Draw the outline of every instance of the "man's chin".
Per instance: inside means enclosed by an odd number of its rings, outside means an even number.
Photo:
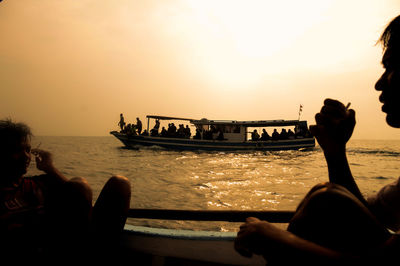
[[[389,126],[396,128],[400,128],[400,117],[396,117],[389,115],[387,115],[386,119],[386,123],[387,122]]]
[[[28,171],[28,168],[20,168],[15,172],[16,176],[21,176],[25,175]]]

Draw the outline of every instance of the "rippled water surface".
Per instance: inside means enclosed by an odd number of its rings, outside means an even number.
[[[327,169],[322,152],[318,146],[311,151],[253,152],[249,153],[197,152],[178,152],[155,147],[134,150],[125,148],[115,137],[35,137],[32,142],[33,147],[41,143],[40,148],[47,149],[53,153],[56,166],[68,177],[80,176],[85,177],[93,188],[95,199],[109,176],[117,174],[130,178],[132,186],[131,208],[141,208],[219,210],[293,210],[308,190],[317,183],[327,181]],[[363,193],[367,195],[376,192],[381,186],[395,180],[399,173],[398,162],[400,154],[400,141],[352,140],[348,146],[348,157],[352,171]],[[208,230],[236,230],[237,224],[214,222],[212,223],[129,219],[129,223],[143,225],[172,228],[186,228]],[[34,164],[30,165],[30,174],[37,174]]]

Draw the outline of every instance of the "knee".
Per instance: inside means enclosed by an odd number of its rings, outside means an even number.
[[[325,183],[318,184],[311,189],[298,207],[290,223],[289,229],[293,232],[294,231],[301,230],[297,228],[300,227],[314,226],[321,219],[328,219],[331,215],[339,213],[344,210],[343,206],[350,202],[351,193],[346,190],[346,192],[337,184],[327,182]]]
[[[314,192],[321,191],[325,191],[333,188],[337,185],[336,184],[328,182],[325,182],[317,184],[309,191],[308,195],[309,193],[310,195],[314,193]]]
[[[316,186],[314,191],[308,195],[304,208],[309,209],[313,209],[313,210],[317,209],[321,211],[326,211],[330,210],[331,211],[338,208],[346,208],[351,206],[349,205],[354,205],[358,200],[352,193],[342,186],[332,183],[325,183]]]
[[[114,191],[127,197],[130,197],[131,195],[131,184],[128,178],[118,175],[114,175],[108,180],[105,186],[106,189],[109,190]]]
[[[92,190],[86,179],[79,177],[74,177],[67,181],[64,185],[64,194],[65,192],[68,197],[77,197],[82,198],[82,197],[88,202],[91,204],[93,195]]]
[[[311,199],[317,192],[317,194],[322,192],[327,191],[327,190],[331,185],[331,183],[327,182],[323,182],[325,183],[320,183],[311,188],[310,190],[305,196],[299,205],[297,209],[300,209],[305,203],[309,201],[310,197]]]
[[[73,178],[72,178],[66,182],[66,185],[75,188],[77,188],[85,190],[91,190],[90,186],[85,178],[79,177],[75,177]]]
[[[309,192],[307,196],[313,197],[314,194],[319,195],[328,195],[332,196],[339,195],[350,195],[351,193],[344,187],[338,184],[333,183],[329,182],[323,182],[325,183],[320,183],[314,186]]]

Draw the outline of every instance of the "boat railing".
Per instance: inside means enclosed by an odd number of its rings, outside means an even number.
[[[162,220],[181,220],[204,221],[217,221],[240,222],[244,222],[247,217],[255,217],[261,220],[265,220],[272,223],[289,223],[294,214],[293,211],[274,210],[260,211],[229,210],[187,210],[165,209],[148,209],[130,208],[128,216],[130,218],[161,219]]]
[[[124,251],[123,255],[126,261],[131,263],[133,259],[136,263],[140,257],[140,265],[202,265],[206,266],[213,265],[266,265],[266,260],[260,255],[253,254],[251,258],[241,256],[234,248],[234,242],[237,236],[237,232],[229,231],[230,232],[159,228],[127,224],[121,238],[120,245]],[[247,217],[254,217],[274,223],[288,223],[293,215],[293,211],[280,211],[270,210],[266,211],[206,210],[187,210],[165,209],[143,209],[133,208],[129,210],[129,218],[139,218],[169,220],[215,221],[244,222]]]

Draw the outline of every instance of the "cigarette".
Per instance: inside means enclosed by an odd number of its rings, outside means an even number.
[[[350,107],[351,103],[349,102],[345,107],[346,110]]]

